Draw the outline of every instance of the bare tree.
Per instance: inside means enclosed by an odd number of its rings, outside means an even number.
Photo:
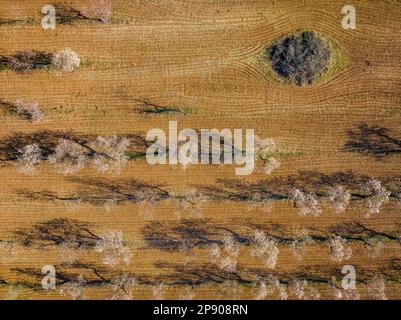
[[[40,108],[38,103],[33,101],[24,100],[20,99],[13,103],[0,100],[0,108],[3,108],[7,112],[13,115],[16,115],[24,119],[28,120],[32,122],[38,122],[42,120],[44,116],[44,112]]]
[[[72,248],[77,249],[82,249],[95,248],[97,244],[101,239],[101,237],[92,231],[87,223],[70,219],[53,219],[36,224],[28,229],[15,230],[15,238],[16,242],[28,247],[45,248],[53,246],[60,246],[67,245]]]
[[[52,55],[53,54],[45,52],[39,51],[20,51],[13,55],[9,56],[0,55],[0,65],[1,65],[14,71],[22,73],[26,73],[38,69],[43,69],[47,68],[51,65]]]
[[[70,24],[76,21],[93,21],[105,23],[109,23],[112,13],[112,4],[110,0],[89,0],[80,8],[76,8],[70,5],[63,4],[59,3],[52,3],[56,10],[56,22],[60,24]]]
[[[112,1],[110,0],[90,0],[90,1],[86,3],[83,7],[81,11],[83,15],[89,19],[98,21],[104,23],[109,23],[112,15]]]

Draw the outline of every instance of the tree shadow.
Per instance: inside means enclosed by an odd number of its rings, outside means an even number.
[[[229,282],[248,287],[257,284],[260,279],[278,279],[281,285],[290,285],[294,279],[302,281],[304,280],[313,285],[331,285],[334,279],[342,279],[344,276],[339,268],[321,264],[302,267],[298,270],[287,271],[271,270],[264,268],[246,267],[240,264],[234,272],[225,271],[214,265],[204,263],[185,265],[179,263],[157,262],[153,266],[161,272],[154,274],[136,274],[102,267],[77,261],[72,263],[55,264],[57,285],[78,284],[80,278],[85,280],[79,285],[83,288],[104,286],[112,284],[115,277],[124,275],[134,279],[136,284],[153,286],[162,284],[168,286],[188,286],[195,287],[205,285],[219,285]],[[400,260],[392,257],[386,265],[375,267],[368,267],[356,264],[355,267],[358,272],[357,283],[367,284],[378,274],[384,275],[387,282],[399,283]],[[30,277],[19,283],[38,291],[42,290],[41,283],[43,276],[40,269],[32,268],[12,268],[11,271]]]
[[[55,3],[51,4],[55,7],[56,13],[56,24],[71,24],[78,21],[88,21],[104,23],[106,21],[100,17],[96,17],[86,13],[82,10],[76,8],[70,5],[61,3]],[[96,10],[99,14],[102,10],[104,13],[107,8],[103,7],[103,4],[94,4],[97,6],[95,12]],[[107,21],[109,18],[107,16]]]
[[[400,238],[397,231],[384,231],[376,230],[356,221],[352,221],[354,222],[340,224],[330,227],[329,226],[329,231],[337,236],[340,236],[345,239],[349,241],[358,241],[362,242],[366,245],[370,245],[369,241],[374,239],[383,240],[389,242],[393,241],[400,242]]]
[[[169,106],[157,104],[144,99],[135,99],[135,101],[139,104],[138,109],[139,113],[146,114],[152,114],[156,115],[167,114],[178,114],[185,115],[186,111],[182,108],[177,106]]]
[[[206,284],[222,284],[227,281],[231,281],[240,285],[248,286],[257,284],[259,279],[268,279],[273,277],[279,280],[281,284],[290,285],[294,279],[307,281],[309,284],[320,285],[330,285],[335,277],[341,279],[344,277],[339,268],[323,265],[315,265],[303,267],[299,270],[290,271],[268,270],[264,268],[247,267],[239,265],[235,272],[225,271],[214,265],[206,264],[188,265],[160,262],[155,264],[157,268],[170,270],[170,272],[159,276],[156,280],[167,285],[183,285],[198,286]],[[378,272],[386,275],[386,281],[398,282],[399,274],[395,267],[366,268],[360,265],[355,266],[358,271],[357,283],[368,283]]]
[[[106,268],[100,267],[93,264],[84,263],[78,261],[71,263],[64,263],[55,265],[56,273],[56,285],[62,285],[70,283],[77,283],[82,275],[85,281],[82,285],[84,287],[95,287],[110,284],[113,276],[119,272],[110,271]],[[10,270],[22,275],[30,276],[30,281],[25,281],[29,286],[35,290],[41,291],[42,287],[41,282],[44,276],[39,268],[13,268]]]
[[[62,196],[47,190],[37,192],[25,189],[17,190],[17,194],[31,200],[40,201],[62,201],[78,203],[87,203],[95,205],[99,205],[106,204],[111,202],[117,204],[128,202],[156,202],[170,198],[168,191],[164,190],[162,186],[154,184],[149,184],[133,179],[119,181],[104,179],[94,179],[70,178],[67,180],[81,185],[76,193]]]
[[[386,128],[378,126],[370,126],[366,124],[360,124],[356,130],[348,130],[347,133],[349,139],[344,146],[344,150],[352,152],[356,152],[373,156],[379,159],[385,156],[393,154],[397,154],[401,153],[401,140],[395,137],[390,134],[390,130]]]
[[[340,185],[352,191],[353,196],[360,198],[365,198],[361,187],[372,178],[364,175],[357,175],[350,171],[346,172],[337,172],[330,174],[326,174],[314,171],[301,171],[298,173],[284,177],[280,177],[252,182],[245,182],[241,180],[225,179],[219,179],[216,186],[199,186],[199,189],[212,199],[219,200],[245,201],[284,200],[289,199],[292,190],[297,189],[307,193],[313,194],[317,197],[322,197],[327,196],[328,191],[335,186]]]
[[[21,73],[26,73],[35,70],[48,68],[52,62],[53,54],[41,51],[20,51],[10,56],[0,55],[0,65],[4,68],[8,68],[16,72]]]
[[[244,244],[250,243],[250,239],[246,235],[242,235],[228,227],[214,224],[209,220],[198,219],[196,220],[185,220],[173,223],[168,223],[152,222],[143,228],[142,232],[145,241],[149,247],[161,250],[172,251],[180,250],[184,247],[190,249],[197,247],[204,247],[214,244],[223,245],[224,238],[228,236],[232,237],[236,242]]]
[[[399,235],[397,230],[391,230],[381,231],[370,228],[359,222],[350,222],[339,224],[322,229],[316,227],[304,229],[308,233],[303,235],[291,229],[287,225],[273,224],[257,224],[250,222],[242,222],[237,227],[215,223],[210,220],[197,219],[195,220],[187,220],[176,222],[151,222],[142,229],[142,233],[147,246],[151,248],[166,251],[177,251],[185,249],[189,250],[198,247],[202,248],[209,247],[214,244],[223,245],[226,238],[229,237],[236,243],[242,245],[249,245],[255,242],[254,237],[255,231],[261,231],[268,239],[273,240],[278,244],[283,245],[291,245],[296,243],[311,242],[318,244],[327,244],[335,237],[339,236],[348,242],[359,242],[369,246],[371,240],[380,240],[388,242],[395,242],[399,243]]]
[[[14,234],[17,242],[27,247],[46,248],[54,246],[68,245],[70,248],[77,249],[86,249],[95,247],[97,242],[102,238],[91,231],[88,224],[77,220],[60,218],[35,224],[35,225],[28,229],[16,230]]]

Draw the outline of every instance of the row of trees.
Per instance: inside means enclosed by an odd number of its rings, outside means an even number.
[[[131,202],[136,203],[146,204],[154,208],[161,201],[170,203],[184,213],[197,212],[199,215],[209,202],[226,201],[243,203],[250,211],[259,208],[268,212],[272,210],[274,203],[285,201],[291,202],[301,217],[308,215],[319,217],[325,208],[337,214],[345,213],[353,203],[364,208],[367,218],[380,212],[382,206],[391,201],[399,204],[401,200],[401,177],[385,177],[380,179],[373,179],[365,175],[359,175],[352,172],[337,172],[330,174],[325,174],[313,171],[307,171],[285,177],[279,177],[253,182],[246,182],[239,180],[219,180],[213,185],[192,186],[191,190],[183,192],[170,192],[166,186],[145,183],[134,179],[83,179],[71,178],[67,180],[82,185],[77,192],[61,195],[45,190],[37,192],[22,189],[16,191],[22,196],[41,201],[57,201],[71,203],[90,203],[95,205],[118,204]]]
[[[364,298],[377,299],[387,299],[386,290],[388,285],[399,283],[398,271],[400,266],[400,260],[391,260],[386,270],[378,268],[358,268],[357,288],[346,290],[341,288],[341,280],[343,276],[338,270],[329,268],[321,265],[312,266],[307,269],[298,271],[274,271],[240,266],[235,272],[229,272],[208,264],[194,264],[185,266],[175,263],[156,263],[155,267],[164,271],[158,274],[135,273],[117,270],[111,270],[103,266],[76,261],[71,263],[63,263],[55,266],[57,273],[57,287],[60,293],[74,299],[86,299],[85,291],[90,288],[109,287],[111,292],[110,299],[130,299],[135,298],[135,291],[140,288],[149,288],[154,299],[163,299],[169,288],[174,288],[180,299],[191,299],[196,298],[197,290],[210,285],[217,287],[221,299],[236,299],[246,291],[251,294],[250,298],[257,299],[294,299],[315,300],[321,298],[321,293],[331,289],[331,297],[335,299],[360,299],[363,293]],[[14,283],[12,287],[31,288],[35,290],[41,290],[40,283],[43,276],[40,270],[33,268],[14,268],[13,271],[24,278]]]
[[[71,72],[80,66],[80,58],[74,51],[68,48],[65,48],[55,54],[41,51],[21,51],[11,55],[0,55],[0,69],[9,69],[16,72],[25,73],[35,70],[46,69],[50,68],[64,72]]]

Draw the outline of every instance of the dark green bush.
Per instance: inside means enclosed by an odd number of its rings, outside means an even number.
[[[330,50],[326,42],[313,32],[307,31],[301,33],[297,36],[287,36],[272,44],[267,50],[268,55],[271,62],[273,70],[281,77],[289,81],[294,84],[302,86],[306,84],[311,84],[327,69],[331,55]]]

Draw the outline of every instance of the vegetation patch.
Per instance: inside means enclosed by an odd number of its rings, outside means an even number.
[[[110,0],[91,0],[85,5],[78,9],[69,5],[58,3],[53,4],[56,10],[56,22],[60,24],[68,24],[72,23],[76,21],[91,21],[95,22],[106,23],[110,22],[110,20],[112,13],[112,5]]]
[[[140,104],[139,108],[139,112],[145,114],[153,114],[157,115],[166,114],[180,114],[184,115],[190,112],[190,109],[176,106],[168,106],[156,104],[145,100],[135,100]]]
[[[315,83],[318,79],[329,67],[332,54],[329,42],[320,37],[317,33],[309,31],[304,31],[296,35],[290,35],[280,39],[267,48],[264,55],[268,57],[274,72],[281,78],[293,84],[301,86]]]
[[[59,71],[68,72],[72,71],[80,66],[80,59],[74,51],[68,48],[66,48],[54,54],[41,51],[20,51],[15,54],[7,56],[8,55],[0,55],[0,70],[11,70],[20,73],[28,73],[34,70],[47,69],[52,68]]]

